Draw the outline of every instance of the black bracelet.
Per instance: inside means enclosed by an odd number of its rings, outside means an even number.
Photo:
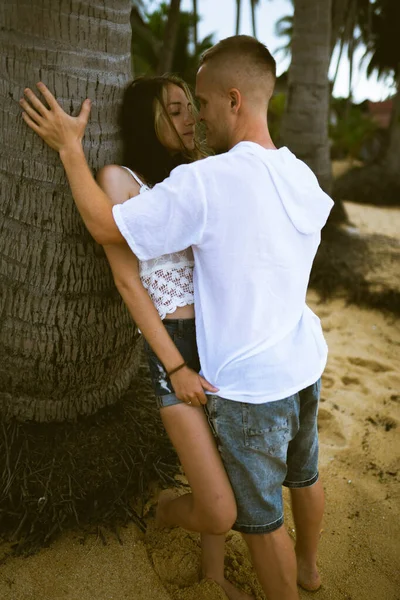
[[[184,362],[183,363],[171,370],[172,371],[167,372],[167,376],[170,377],[170,376],[178,371],[184,367],[188,365],[186,364],[188,363]]]

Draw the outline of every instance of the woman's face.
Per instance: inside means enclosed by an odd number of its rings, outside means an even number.
[[[192,106],[182,88],[175,84],[169,83],[164,89],[164,100],[167,113],[174,127],[170,124],[163,111],[158,124],[158,135],[161,143],[172,152],[181,150],[183,144],[187,150],[193,150],[195,147],[195,120],[192,110]]]

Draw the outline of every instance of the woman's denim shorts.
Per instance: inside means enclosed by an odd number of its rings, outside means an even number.
[[[281,400],[260,404],[252,404],[229,400],[215,395],[208,395],[206,410],[210,425],[216,438],[216,442],[236,498],[238,513],[237,520],[233,528],[241,532],[259,534],[272,532],[282,526],[284,520],[283,515],[282,485],[292,488],[306,487],[314,484],[318,478],[318,442],[317,419],[320,388],[320,380],[316,383],[291,396]]]
[[[195,318],[189,319],[164,319],[163,323],[169,334],[188,366],[197,372],[200,370],[200,365],[197,348],[195,326]],[[170,380],[163,365],[144,339],[144,345],[148,360],[150,375],[157,400],[157,404],[159,408],[170,406],[181,403],[177,398],[175,394]]]

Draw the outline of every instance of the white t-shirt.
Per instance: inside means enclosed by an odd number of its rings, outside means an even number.
[[[241,142],[228,152],[176,168],[166,180],[148,191],[113,208],[113,215],[120,231],[139,260],[147,260],[192,246],[195,260],[194,276],[196,331],[202,374],[211,383],[219,388],[218,395],[231,400],[253,403],[260,403],[282,399],[314,383],[321,375],[326,363],[327,351],[319,320],[307,306],[305,300],[311,266],[320,241],[320,232],[333,205],[332,201],[321,189],[314,174],[286,148],[268,150],[252,142]]]

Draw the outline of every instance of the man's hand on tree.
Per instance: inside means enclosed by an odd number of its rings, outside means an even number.
[[[22,117],[29,127],[35,132],[52,148],[58,152],[64,150],[76,148],[77,146],[81,147],[82,141],[89,118],[91,107],[91,103],[89,99],[84,100],[80,113],[77,117],[73,117],[64,112],[54,97],[45,85],[40,82],[37,87],[47,103],[49,108],[46,107],[31,89],[27,88],[23,91],[26,98],[21,98],[20,105],[24,110]]]

